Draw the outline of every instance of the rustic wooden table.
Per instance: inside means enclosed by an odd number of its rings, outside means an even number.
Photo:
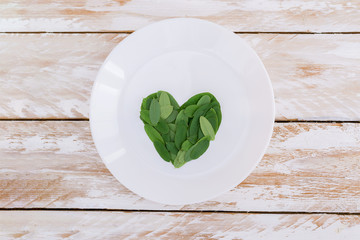
[[[356,0],[347,1],[335,0],[328,1],[298,0],[289,1],[215,0],[172,1],[120,0],[37,1],[1,0],[0,6],[0,239],[266,239],[360,239],[360,2]],[[113,47],[135,30],[152,22],[171,17],[195,17],[213,21],[235,32],[255,49],[268,69],[274,87],[276,106],[276,122],[273,136],[266,155],[253,173],[234,189],[210,201],[194,205],[170,206],[150,202],[132,193],[115,180],[99,158],[91,138],[88,119],[90,91],[99,67]]]

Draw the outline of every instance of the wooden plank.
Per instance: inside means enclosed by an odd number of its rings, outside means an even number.
[[[0,10],[0,31],[7,32],[47,31],[52,32],[56,31],[65,32],[70,31],[74,32],[91,31],[131,31],[159,20],[176,17],[192,17],[204,19],[220,24],[234,31],[242,31],[293,32],[297,31],[304,32],[351,32],[360,31],[360,13],[360,3],[356,0],[322,0],[318,1],[306,0],[281,1],[247,0],[242,1],[232,0],[223,1],[219,0],[200,0],[184,1],[180,0],[172,1],[160,0],[156,1],[138,0],[115,0],[99,1],[87,0],[71,1],[63,0],[54,2],[47,0],[28,2],[17,0],[7,0],[1,1]]]
[[[119,34],[0,34],[0,58],[7,61],[0,61],[0,119],[39,118],[88,118],[88,108],[91,88],[99,67],[113,47],[127,35]],[[276,104],[276,120],[294,119],[307,120],[360,120],[360,67],[360,35],[352,34],[341,35],[243,34],[241,36],[258,52],[269,72],[274,88]]]
[[[360,69],[356,66],[360,66],[360,35],[283,35],[247,35],[243,36],[257,52],[264,63],[268,71],[273,84],[276,106],[276,119],[279,120],[354,120],[360,120]]]
[[[7,60],[0,62],[0,107],[0,118],[87,118],[90,95],[93,82],[100,66],[113,47],[124,38],[124,35],[59,35],[53,34],[43,35],[1,34],[0,39],[0,58]]]
[[[108,171],[97,154],[90,135],[88,122],[48,121],[12,122],[0,121],[0,208],[76,208],[119,209],[151,209],[249,211],[293,211],[316,212],[360,212],[360,157],[360,124],[310,123],[276,123],[272,140],[265,156],[257,168],[246,180],[231,191],[204,203],[181,206],[170,206],[153,203],[134,194],[121,185]]]
[[[316,214],[312,215],[296,214],[247,214],[215,213],[181,213],[147,212],[88,212],[78,211],[74,212],[62,211],[1,211],[0,216],[0,239],[7,239],[134,239],[289,239],[298,240],[307,239],[311,240],[320,239],[357,239],[360,233],[360,215],[334,215]]]

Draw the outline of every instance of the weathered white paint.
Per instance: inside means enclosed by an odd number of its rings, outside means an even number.
[[[88,122],[27,121],[27,122],[1,121],[0,126],[0,208],[32,208],[36,207],[59,208],[99,208],[122,209],[160,209],[246,211],[290,211],[333,212],[360,212],[359,184],[360,178],[359,138],[360,124],[351,124],[283,123],[275,125],[274,134],[266,155],[251,175],[234,189],[214,199],[203,203],[183,206],[168,206],[150,202],[132,193],[119,183],[108,171],[97,154],[90,135]],[[314,136],[315,142],[310,136]]]
[[[357,239],[360,233],[360,217],[355,215],[340,216],[336,215],[315,214],[311,215],[301,214],[292,215],[286,214],[235,214],[213,213],[175,213],[153,212],[90,212],[78,211],[74,212],[64,211],[60,212],[48,211],[1,211],[0,216],[0,239],[108,239],[220,239],[224,240],[241,239],[245,240],[254,239],[285,239],[300,240],[307,239],[311,240],[326,239],[336,240],[351,239]]]
[[[92,85],[100,66],[113,47],[127,35],[105,34],[0,34],[0,58],[8,61],[0,61],[0,109],[0,118],[88,118],[89,100]],[[355,34],[337,35],[250,34],[240,34],[244,39],[255,49],[263,61],[270,75],[274,89],[276,105],[276,119],[281,120],[293,119],[308,120],[360,120],[360,51],[360,35]]]
[[[326,132],[324,132],[322,128],[318,128],[314,127],[308,131],[305,131],[291,137],[281,144],[277,150],[280,152],[281,149],[293,149],[295,150],[300,148],[310,150],[318,150],[325,149],[336,148],[344,150],[351,150],[356,148],[360,146],[360,128],[353,128],[353,126],[345,125],[341,127],[335,125],[331,125],[326,128]]]
[[[137,0],[108,0],[104,1],[88,0],[79,0],[74,2],[62,1],[39,1],[32,3],[31,8],[21,0],[0,2],[0,31],[59,31],[63,32],[70,31],[131,31],[156,21],[168,18],[179,17],[193,17],[205,19],[218,23],[234,31],[269,31],[273,32],[286,31],[334,32],[359,31],[360,17],[358,13],[360,8],[359,2],[355,0],[348,1],[334,0],[323,0],[319,1],[309,0],[297,0],[285,1],[275,0],[271,1],[263,0],[247,0],[243,1],[229,0],[225,1],[215,0],[180,0],[174,1],[159,0],[155,1]]]
[[[95,77],[100,66],[110,51],[126,35],[97,35],[95,38],[91,35],[56,35],[52,34],[34,35],[2,34],[0,37],[0,58],[7,60],[0,63],[0,90],[2,94],[0,96],[0,118],[83,118],[88,116],[89,101],[91,88]]]
[[[355,70],[360,63],[360,47],[357,47],[360,40],[360,36],[354,35],[357,40],[353,41],[344,40],[350,35],[275,35],[271,34],[262,36],[258,35],[242,35],[254,48],[263,60],[272,81],[275,95],[277,118],[283,120],[291,119],[308,120],[360,120],[360,97],[358,94],[360,91],[360,71]]]
[[[87,122],[0,122],[0,208],[86,208],[251,211],[360,212],[360,149],[360,124],[276,124],[273,138],[266,155],[252,174],[236,188],[208,202],[184,206],[166,206],[142,199],[125,188],[112,177],[99,158],[91,139]],[[359,1],[327,1],[301,0],[283,1],[248,0],[242,1],[197,0],[173,1],[116,0],[47,1],[37,1],[30,4],[16,0],[0,2],[0,31],[37,31],[62,32],[91,31],[95,32],[118,31],[132,31],[153,22],[170,17],[197,17],[218,23],[234,31],[277,32],[356,32],[360,31]],[[360,217],[356,215],[306,214],[249,214],[136,212],[0,211],[0,239],[266,239],[357,239],[360,234]],[[87,118],[91,86],[100,65],[111,50],[127,34],[39,34],[0,34],[0,73],[0,118]],[[276,97],[277,119],[326,120],[360,120],[360,37],[356,34],[343,35],[241,34],[263,59],[271,77]]]

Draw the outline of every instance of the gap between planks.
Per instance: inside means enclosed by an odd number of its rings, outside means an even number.
[[[89,212],[147,212],[152,213],[150,212],[159,213],[211,213],[234,214],[264,214],[268,215],[272,214],[283,215],[288,214],[299,215],[303,214],[314,215],[324,214],[331,215],[349,215],[360,216],[360,212],[330,212],[322,211],[316,212],[312,211],[308,212],[304,211],[242,211],[220,210],[172,210],[140,209],[118,209],[96,208],[0,208],[0,211],[54,211],[54,212],[58,211]]]
[[[90,118],[45,118],[33,119],[23,118],[25,119],[20,118],[16,118],[14,119],[0,119],[1,122],[11,121],[12,122],[17,121],[21,122],[25,121],[29,122],[34,121],[44,122],[45,121],[57,121],[61,122],[64,121],[68,122],[75,121],[81,121],[88,122]],[[293,119],[289,119],[287,120],[276,120],[273,122],[278,123],[360,123],[360,120],[356,120],[352,121],[346,120],[342,121],[338,120],[303,120]]]
[[[108,31],[104,32],[94,31],[85,31],[75,32],[67,31],[69,32],[57,31],[33,31],[23,32],[9,31],[1,32],[0,30],[0,34],[130,34],[136,31]],[[287,32],[265,31],[264,32],[258,31],[234,31],[235,34],[308,34],[312,35],[331,34],[335,34],[339,35],[344,34],[360,34],[360,32],[357,31],[353,32],[310,32],[296,31],[292,32],[288,31]]]
[[[9,121],[13,122],[16,121],[22,122],[25,121],[31,122],[32,121],[66,121],[89,121],[89,118],[37,118],[39,119],[35,118],[34,119],[30,118],[16,118],[10,119],[12,118],[6,119],[8,118],[2,118],[4,119],[0,119],[0,121],[4,122]]]

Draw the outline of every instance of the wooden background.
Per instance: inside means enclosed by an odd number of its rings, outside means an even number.
[[[347,1],[335,0],[330,1],[298,0],[287,1],[243,0],[159,0],[155,1],[137,0],[71,0],[49,1],[1,0],[0,8],[0,239],[266,239],[360,239],[360,2],[356,0]],[[115,180],[103,164],[96,151],[90,134],[88,118],[90,91],[98,69],[113,47],[132,32],[150,23],[172,17],[197,17],[217,23],[235,32],[252,46],[263,61],[270,75],[274,89],[276,105],[276,122],[273,136],[266,154],[257,168],[245,181],[232,190],[210,201],[194,205],[171,206],[154,203],[135,195]]]

